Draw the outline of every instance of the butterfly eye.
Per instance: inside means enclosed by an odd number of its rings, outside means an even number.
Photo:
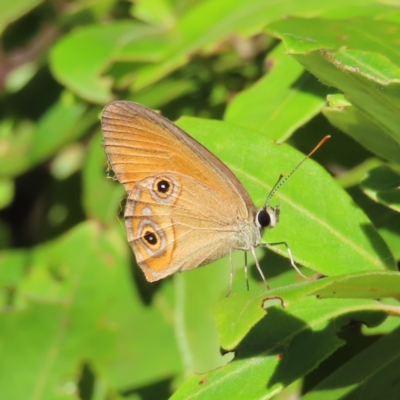
[[[279,217],[280,209],[278,204],[275,208],[268,206],[260,210],[256,216],[256,224],[261,228],[267,228],[265,227],[274,228],[279,221]]]
[[[257,222],[259,226],[259,227],[263,228],[268,227],[271,223],[271,218],[268,212],[264,209],[263,209],[259,211],[256,217]]]

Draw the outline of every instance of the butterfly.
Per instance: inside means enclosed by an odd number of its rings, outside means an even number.
[[[208,264],[236,250],[251,251],[262,280],[266,282],[255,253],[255,247],[283,245],[287,248],[292,266],[303,276],[295,264],[291,251],[286,242],[266,243],[262,241],[264,229],[275,227],[279,220],[279,207],[270,207],[269,202],[276,191],[302,163],[316,151],[328,137],[324,138],[284,180],[282,175],[268,197],[265,207],[259,208],[255,206],[250,196],[240,181],[224,163],[201,144],[166,118],[143,105],[126,101],[117,101],[105,106],[102,116],[102,129],[106,154],[113,171],[128,193],[125,212],[127,238],[136,258],[148,281],[157,281],[177,272],[191,270]],[[247,257],[245,267],[247,282]],[[232,271],[231,267],[231,284],[232,288]]]

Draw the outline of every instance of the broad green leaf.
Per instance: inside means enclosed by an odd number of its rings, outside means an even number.
[[[2,145],[4,149],[0,162],[0,166],[1,174],[6,177],[18,175],[48,158],[67,144],[77,139],[86,133],[87,128],[95,122],[95,114],[92,112],[87,112],[85,105],[79,102],[74,102],[67,93],[57,102],[42,116],[34,127],[23,125],[20,132],[5,134],[2,140]]]
[[[46,399],[60,399],[77,398],[77,381],[83,362],[89,363],[99,376],[105,379],[109,388],[133,388],[157,380],[160,376],[169,377],[175,376],[181,368],[174,336],[170,285],[165,285],[165,289],[147,299],[156,306],[150,307],[142,300],[147,297],[132,282],[129,261],[129,255],[121,234],[115,230],[105,230],[95,223],[83,223],[55,242],[50,242],[35,249],[30,273],[20,287],[19,296],[28,299],[25,310],[7,312],[0,315],[1,372],[0,379],[3,396],[7,398]]]
[[[263,307],[267,307],[267,315],[270,306],[278,304],[286,309],[301,299],[308,296],[316,296],[320,298],[332,297],[337,298],[366,298],[370,299],[390,297],[400,299],[400,273],[386,271],[388,272],[368,272],[331,277],[312,282],[304,282],[299,284],[277,288],[269,291],[261,290],[250,292],[237,293],[225,299],[221,300],[215,305],[214,310],[222,347],[232,350],[265,315]],[[386,309],[387,314],[396,312],[388,305]]]
[[[400,216],[398,212],[395,212],[385,207],[385,210],[382,214],[382,226],[378,228],[379,232],[391,249],[394,256],[396,260],[400,260]]]
[[[396,23],[368,18],[357,17],[342,20],[319,18],[298,18],[284,19],[272,23],[266,27],[267,31],[273,33],[282,39],[288,52],[295,54],[303,52],[311,52],[325,48],[338,55],[344,60],[349,61],[352,54],[357,54],[362,58],[352,60],[354,69],[360,68],[360,72],[367,76],[371,73],[369,61],[376,62],[381,59],[382,65],[395,70],[386,70],[389,74],[398,72],[396,66],[400,60],[400,55],[395,44],[399,34]],[[380,69],[374,71],[378,78],[386,78]],[[382,49],[382,44],[386,41],[386,46]],[[356,63],[364,61],[360,66]],[[312,33],[309,37],[304,35]],[[285,33],[280,32],[286,29]],[[347,71],[351,71],[350,66]]]
[[[172,2],[169,0],[140,0],[136,2],[133,11],[133,15],[143,21],[145,21],[150,24],[162,26],[166,29],[170,28],[174,25],[175,21],[175,16],[172,7]]]
[[[66,96],[53,106],[39,121],[33,134],[33,142],[29,154],[30,161],[35,164],[42,161],[51,155],[63,146],[77,139],[83,135],[88,127],[94,122],[94,113],[87,113],[86,106],[82,103],[73,101],[67,93]]]
[[[11,2],[7,0],[0,0],[0,7],[1,11],[0,16],[0,34],[3,32],[7,25],[8,25],[22,16],[41,3],[42,3],[42,0],[18,0]]]
[[[226,295],[228,289],[229,273],[229,264],[221,259],[208,268],[202,268],[182,274],[175,274],[173,278],[174,284],[174,316],[176,341],[179,348],[183,366],[184,376],[194,373],[204,372],[224,365],[231,357],[230,355],[222,356],[220,352],[220,347],[216,325],[212,313],[212,304]],[[206,296],[203,288],[208,288]]]
[[[368,328],[364,326],[361,329],[361,334],[367,336],[384,335],[388,334],[392,332],[400,327],[400,318],[395,314],[389,313],[386,319],[379,325],[372,328]],[[392,298],[386,298],[382,299],[379,299],[379,301],[390,306],[398,306],[400,302],[396,299]]]
[[[352,137],[370,151],[387,160],[400,164],[400,143],[387,134],[387,132],[377,125],[374,122],[367,114],[361,112],[345,99],[344,100],[342,95],[336,95],[332,96],[328,96],[329,106],[323,109],[323,114],[327,117],[331,124],[335,126]]]
[[[398,212],[400,211],[400,174],[389,167],[383,166],[369,171],[367,175],[361,183],[361,187],[366,194],[371,198],[376,201],[386,205],[392,209]]]
[[[311,160],[307,160],[300,170],[277,192],[272,201],[272,205],[280,203],[281,215],[279,224],[272,230],[267,230],[264,239],[271,243],[285,241],[289,244],[295,259],[301,264],[326,275],[340,274],[371,269],[395,269],[391,253],[363,212],[355,206],[351,199],[320,166]],[[192,118],[183,118],[178,124],[206,146],[232,169],[248,190],[256,205],[262,207],[268,194],[282,172],[289,173],[303,157],[300,153],[287,145],[278,145],[264,138],[256,132],[218,121],[204,120]],[[272,250],[284,251],[274,246]]]
[[[15,188],[14,182],[12,180],[6,179],[0,179],[0,209],[7,207],[12,201],[14,196]]]
[[[376,341],[363,351],[351,359],[314,387],[312,391],[303,396],[302,399],[307,400],[318,400],[322,398],[326,400],[347,399],[345,400],[388,398],[386,399],[396,398],[400,392],[400,383],[398,379],[398,373],[400,366],[400,356],[398,343],[400,339],[400,328]]]
[[[341,187],[345,188],[349,188],[359,184],[360,182],[369,171],[380,166],[384,164],[383,160],[376,158],[371,158],[349,170],[344,172],[337,176],[335,180],[338,182]]]
[[[15,287],[20,281],[23,277],[23,275],[29,264],[29,251],[21,249],[5,249],[0,252],[0,288],[4,289],[6,287]]]
[[[342,345],[343,341],[339,340],[336,334],[339,329],[349,323],[352,319],[365,322],[369,325],[375,325],[381,322],[384,317],[380,303],[369,300],[316,299],[308,297],[294,303],[283,311],[280,306],[269,308],[267,314],[249,333],[235,349],[235,359],[225,366],[201,375],[190,376],[172,397],[172,399],[218,399],[222,398],[237,399],[268,399],[296,380],[310,371]]]
[[[0,122],[0,150],[1,154],[0,161],[0,176],[3,178],[9,178],[15,175],[17,175],[29,168],[30,166],[29,160],[27,156],[32,146],[32,137],[34,129],[33,124],[27,121],[19,121],[18,123],[14,123],[10,120],[4,120]]]
[[[239,93],[228,106],[224,118],[228,122],[256,130],[269,139],[281,142],[288,138],[292,133],[318,113],[325,104],[326,90],[313,76],[306,72],[295,60],[284,53],[283,46],[279,45],[267,56],[266,65],[270,67],[266,75],[250,88]]]
[[[189,79],[180,79],[178,80],[166,78],[152,85],[147,87],[142,90],[127,97],[127,100],[137,102],[153,109],[157,109],[163,105],[167,104],[178,98],[187,94],[195,92],[197,88],[195,82]]]
[[[398,128],[400,121],[400,55],[398,48],[398,42],[400,38],[400,24],[366,18],[339,21],[335,20],[293,18],[273,23],[267,27],[267,31],[282,39],[289,54],[293,55],[295,59],[324,83],[339,89],[346,95],[346,99],[358,110],[395,141],[400,143],[400,134]]]
[[[111,93],[112,80],[108,77],[101,76],[118,53],[122,52],[118,59],[128,58],[139,61],[145,58],[154,58],[154,50],[159,51],[157,41],[153,41],[154,46],[149,48],[148,38],[153,36],[159,31],[154,28],[130,21],[119,21],[106,26],[96,25],[80,29],[59,41],[52,51],[51,58],[51,68],[56,78],[70,89],[84,98],[94,103],[103,104],[111,101],[113,97]]]
[[[400,260],[400,214],[397,212],[373,200],[364,193],[359,185],[349,188],[348,191],[354,200],[367,214],[372,222],[389,246],[396,260]]]

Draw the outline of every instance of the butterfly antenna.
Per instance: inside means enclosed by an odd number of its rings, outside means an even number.
[[[278,180],[272,189],[266,200],[266,206],[268,206],[273,196],[277,191],[293,174],[306,160],[307,159],[313,155],[325,142],[331,138],[331,136],[327,135],[320,141],[310,153],[303,158],[300,162],[289,174],[285,176],[282,172],[279,177]]]

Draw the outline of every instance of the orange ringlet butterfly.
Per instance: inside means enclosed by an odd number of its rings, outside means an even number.
[[[102,127],[106,154],[117,179],[123,184],[128,194],[125,211],[125,216],[127,236],[136,258],[148,281],[157,281],[179,271],[190,270],[210,263],[238,249],[252,252],[257,267],[265,283],[265,279],[256,257],[255,246],[285,245],[288,251],[293,267],[303,276],[296,266],[289,248],[285,242],[273,243],[262,243],[263,230],[276,226],[279,219],[279,207],[272,208],[269,204],[273,194],[301,164],[330,137],[326,137],[282,180],[283,174],[272,190],[263,208],[257,208],[242,184],[225,164],[202,145],[170,121],[152,110],[139,104],[126,101],[117,101],[105,106],[102,117]]]

